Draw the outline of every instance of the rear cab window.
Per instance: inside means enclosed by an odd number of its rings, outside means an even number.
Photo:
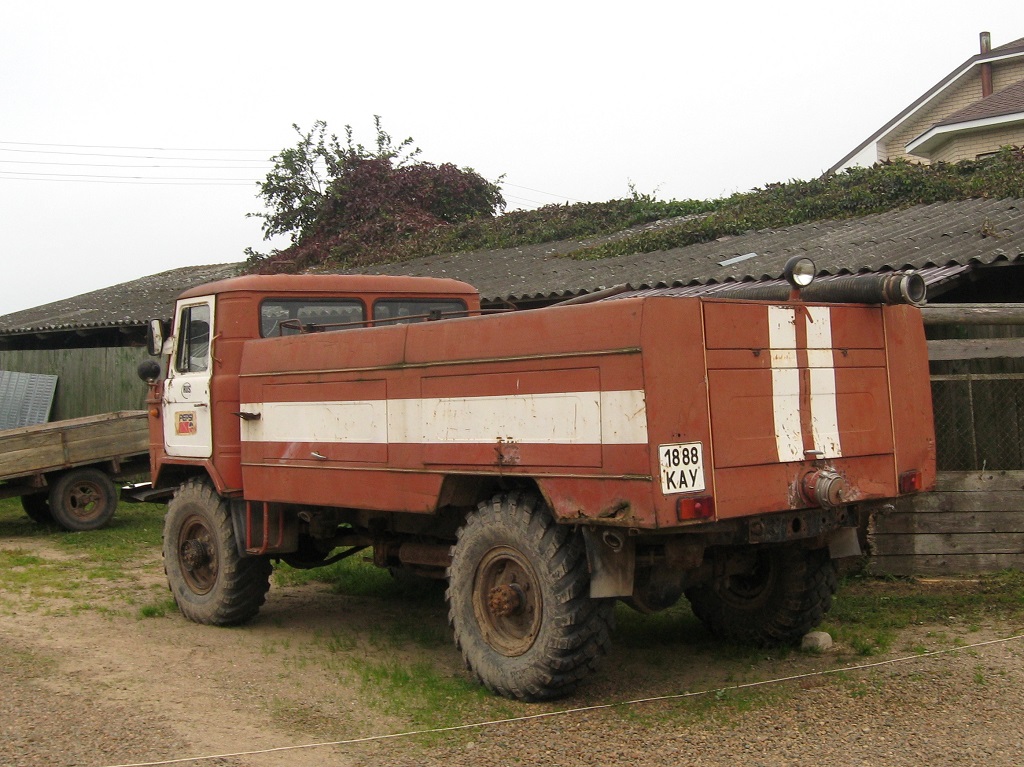
[[[354,299],[266,299],[260,304],[260,332],[263,337],[294,335],[301,333],[337,331],[365,326],[366,312],[362,301]]]
[[[456,317],[463,317],[468,315],[466,303],[460,299],[429,299],[398,298],[394,299],[378,299],[373,306],[373,321],[375,326],[419,322]]]

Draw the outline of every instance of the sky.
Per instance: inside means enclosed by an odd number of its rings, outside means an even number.
[[[1024,37],[1020,2],[732,2],[702,3],[637,0],[627,3],[519,0],[515,3],[393,0],[389,3],[217,1],[163,3],[0,0],[5,32],[0,58],[0,316],[182,266],[241,261],[247,246],[263,253],[288,241],[263,241],[260,220],[245,215],[263,210],[257,191],[275,153],[297,142],[293,123],[307,130],[318,119],[340,136],[350,124],[358,142],[374,144],[374,114],[397,142],[409,135],[426,161],[468,167],[501,184],[510,209],[628,197],[631,189],[663,199],[711,199],[781,181],[813,178],[843,158],[897,113],[979,50],[978,33],[991,31],[993,47]]]

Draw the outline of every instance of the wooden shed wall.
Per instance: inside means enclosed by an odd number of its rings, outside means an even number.
[[[939,473],[936,491],[898,500],[892,507],[871,510],[867,521],[868,571],[878,575],[960,574],[1024,568],[1024,344],[1024,304],[927,307],[924,311],[929,331]]]
[[[1024,569],[1024,471],[996,472],[940,472],[935,492],[898,500],[892,507],[876,509],[869,515],[867,534],[869,552],[868,571],[879,575],[954,574],[988,572],[1006,569]]]
[[[135,372],[139,362],[149,358],[145,349],[136,347],[97,347],[91,348],[25,350],[12,350],[0,351],[0,369],[20,372],[58,375],[58,381],[50,420],[59,420],[122,410],[143,409],[145,405],[146,387]]]

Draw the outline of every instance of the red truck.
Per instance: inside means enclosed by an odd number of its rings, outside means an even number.
[[[483,315],[476,290],[455,280],[376,276],[244,276],[190,289],[177,302],[172,334],[161,322],[151,322],[151,352],[167,355],[166,367],[144,362],[139,374],[149,382],[150,449],[153,489],[172,495],[165,520],[164,553],[168,581],[182,614],[198,623],[236,624],[254,617],[266,598],[273,561],[314,568],[369,549],[376,564],[446,580],[449,621],[468,668],[489,689],[512,698],[539,700],[569,693],[609,648],[614,601],[620,598],[643,612],[667,608],[686,595],[699,619],[717,636],[762,644],[796,642],[828,611],[836,584],[834,558],[858,554],[858,506],[933,487],[935,455],[926,346],[917,302],[923,293],[919,276],[898,274],[809,284],[814,266],[792,263],[783,295],[752,299],[749,293],[686,297],[639,292],[543,309]]]

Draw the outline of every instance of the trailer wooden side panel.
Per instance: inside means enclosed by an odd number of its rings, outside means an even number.
[[[145,411],[120,411],[111,413],[66,420],[0,432],[0,481],[96,463],[121,460],[148,452],[148,425]]]

